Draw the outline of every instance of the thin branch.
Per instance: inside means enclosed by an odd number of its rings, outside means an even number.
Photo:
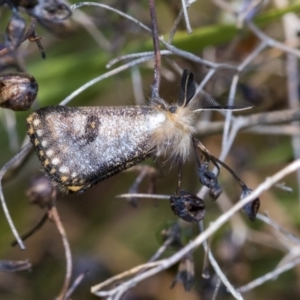
[[[152,87],[152,94],[151,99],[158,99],[159,97],[159,91],[161,79],[161,58],[159,42],[158,30],[157,21],[156,15],[155,0],[149,0],[150,13],[151,21],[152,36],[154,49],[155,58],[154,71],[154,77]]]
[[[214,292],[212,298],[212,300],[216,300],[219,290],[221,286],[221,282],[222,283],[220,279],[218,277]]]
[[[300,244],[300,238],[297,237],[285,229],[273,220],[271,219],[267,216],[263,215],[259,213],[256,216],[256,218],[268,224],[273,227],[273,228],[281,233],[287,238],[293,242],[297,244]]]
[[[171,236],[165,240],[163,244],[148,261],[147,263],[150,263],[156,261],[167,249],[174,240],[174,236]],[[119,289],[117,293],[114,297],[114,300],[116,300],[121,299],[123,294],[131,288],[130,286],[124,285],[123,286],[123,287],[120,291]],[[143,269],[142,269],[134,276],[136,276],[140,274],[145,270]]]
[[[251,20],[254,18],[258,11],[263,5],[264,0],[253,0],[251,1],[246,1],[243,3],[243,7],[241,11],[238,13],[237,20],[237,27],[240,28],[241,28],[245,21],[250,20]]]
[[[66,295],[68,291],[70,285],[72,272],[72,257],[69,243],[66,234],[65,230],[59,216],[56,206],[52,206],[48,211],[49,219],[53,220],[59,232],[62,239],[65,251],[66,263],[66,272],[65,277],[64,284],[61,290],[60,294],[57,299],[61,300],[65,300],[66,299]]]
[[[116,198],[140,198],[157,199],[162,199],[169,200],[170,198],[170,196],[168,195],[150,194],[136,193],[128,193],[126,194],[121,194],[116,196]]]
[[[151,33],[151,29],[147,26],[145,25],[141,22],[127,14],[126,14],[119,10],[107,5],[101,3],[91,2],[81,2],[71,5],[70,9],[73,11],[82,7],[87,6],[94,6],[106,9],[112,11],[121,16],[133,22],[145,30]]]
[[[296,57],[300,58],[300,50],[298,50],[286,45],[271,38],[267,35],[262,32],[253,22],[249,21],[247,21],[246,24],[249,29],[262,41],[265,41],[268,45],[269,47],[273,47],[278,49],[286,53],[292,54],[298,56]]]
[[[246,67],[249,64],[257,57],[259,53],[263,51],[268,45],[266,41],[264,40],[262,40],[256,48],[249,54],[237,68],[239,72],[243,71]]]
[[[287,80],[288,102],[290,108],[295,109],[299,107],[299,78],[298,61],[299,57],[291,53],[287,53],[286,66]],[[284,27],[285,37],[286,41],[290,47],[297,48],[298,45],[299,20],[295,13],[286,14],[282,19]],[[300,136],[295,135],[291,137],[294,156],[295,159],[300,158]],[[300,188],[300,170],[298,170],[297,175],[297,184]],[[299,128],[300,122],[294,122],[291,124]],[[300,204],[300,191],[298,191],[298,200]],[[282,6],[280,1],[274,2],[277,3],[277,6]]]
[[[292,193],[294,189],[292,187],[286,186],[285,182],[281,182],[283,183],[279,183],[275,185],[275,187],[283,191],[285,191],[289,193]]]
[[[203,59],[196,55],[184,50],[178,48],[165,42],[166,41],[161,40],[161,42],[165,47],[165,48],[169,50],[174,54],[192,61],[214,69],[222,69],[237,70],[237,68],[236,66],[232,64],[222,63],[214,63],[210,61]]]
[[[130,62],[126,64],[112,70],[93,79],[83,85],[77,89],[64,99],[64,100],[60,102],[60,105],[66,105],[77,96],[85,90],[92,86],[93,85],[103,80],[112,76],[128,69],[134,66],[145,62],[153,58],[146,56]]]
[[[188,14],[187,10],[188,6],[188,0],[181,0],[182,4],[182,9],[183,13],[186,26],[187,32],[189,34],[193,33],[192,32],[191,26],[190,23]]]
[[[237,291],[243,293],[247,292],[261,285],[270,280],[273,280],[277,278],[278,276],[279,275],[293,268],[300,263],[300,257],[287,263],[264,275],[245,285],[239,288],[237,288]]]
[[[234,139],[237,133],[237,131],[234,126],[234,123],[230,133],[229,131],[231,125],[232,111],[228,110],[227,112],[226,110],[226,116],[224,130],[222,141],[222,151],[220,155],[220,160],[224,160],[228,153],[234,141]],[[239,78],[239,74],[235,74],[232,80],[230,88],[229,101],[235,98],[236,90]]]
[[[206,239],[203,243],[204,249],[208,256],[211,266],[212,266],[221,282],[225,285],[228,290],[232,295],[235,299],[243,300],[243,298],[235,289],[231,284],[226,276],[222,271],[218,263],[217,262],[208,246],[207,240]],[[204,225],[202,221],[201,222],[200,220],[199,225],[200,232],[203,232],[204,230]]]
[[[109,285],[116,281],[123,279],[126,277],[131,276],[139,272],[156,266],[160,264],[161,262],[162,261],[158,261],[154,262],[151,262],[143,264],[126,271],[122,273],[112,277],[105,281],[99,284],[92,287],[91,290],[92,293],[96,293],[96,292],[104,287]]]
[[[1,168],[0,173],[0,179],[2,183],[6,183],[14,179],[15,179],[16,175],[23,167],[25,163],[26,163],[30,156],[33,152],[33,147],[30,147],[31,145],[29,142],[29,137],[27,136],[24,141],[24,145],[19,152],[15,154],[15,156],[11,159],[11,163],[8,162],[6,167],[4,166]],[[28,147],[25,151],[25,148],[24,150],[22,149],[26,147]],[[16,156],[20,157],[18,158],[14,157]]]
[[[111,60],[106,64],[106,68],[110,68],[113,65],[123,60],[131,59],[133,58],[148,57],[153,58],[154,56],[154,51],[149,51],[145,52],[135,53],[123,55],[115,58]],[[173,55],[173,53],[171,51],[167,50],[161,50],[160,53],[162,55]]]
[[[181,9],[176,19],[175,20],[169,35],[168,42],[170,44],[172,43],[174,36],[177,30],[183,15],[183,10]]]
[[[66,294],[65,299],[69,299],[70,297],[76,289],[81,283],[86,276],[88,272],[89,271],[84,271],[86,272],[81,273],[75,280],[72,285],[69,289],[67,293]]]
[[[200,64],[202,64],[210,68],[221,69],[232,69],[236,71],[237,67],[230,64],[223,63],[217,64],[219,63],[214,63],[207,60],[202,59],[198,56],[191,53],[177,48],[164,41],[163,38],[159,38],[159,41],[169,50],[174,54]],[[141,22],[129,15],[124,13],[121,11],[104,4],[93,2],[80,2],[82,3],[78,3],[71,6],[71,10],[75,10],[85,6],[94,6],[106,9],[112,11],[129,20],[133,22],[151,34],[152,32],[150,28]]]
[[[271,135],[275,135],[298,136],[300,135],[300,130],[299,126],[293,125],[281,125],[277,126],[275,125],[265,126],[267,125],[263,126],[259,125],[261,126],[255,126],[245,130],[247,131],[245,132],[260,134]]]
[[[0,260],[0,273],[6,272],[5,273],[17,272],[26,270],[30,270],[32,266],[30,262],[27,260],[22,261]]]
[[[49,214],[45,213],[41,220],[38,223],[38,224],[33,227],[30,231],[26,233],[21,236],[22,241],[24,241],[31,236],[38,230],[42,228],[42,227],[48,219],[48,215]],[[17,241],[15,241],[17,240],[13,241],[11,245],[13,246],[17,245]]]
[[[212,77],[215,74],[216,70],[214,69],[210,69],[203,79],[202,80],[201,82],[198,86],[196,90],[195,96],[196,95],[200,94],[203,90],[204,87]]]
[[[164,242],[155,253],[149,260],[148,262],[158,261],[157,260],[160,256],[161,258],[161,256],[167,249],[172,243],[174,241],[174,237],[173,236],[169,236],[171,237],[167,238]]]
[[[259,113],[244,117],[245,116],[240,116],[236,117],[235,121],[238,122],[239,131],[244,130],[253,126],[261,125],[266,124],[277,124],[290,122],[300,120],[300,109],[291,109],[289,110],[284,110],[264,113]],[[224,122],[220,122],[214,123],[209,122],[204,123],[200,122],[197,128],[197,133],[204,136],[214,134],[221,133],[224,127]]]
[[[0,173],[0,199],[3,210],[6,218],[13,234],[21,249],[24,250],[25,246],[16,229],[11,217],[7,206],[5,200],[3,193],[2,184],[2,180],[7,171],[8,170],[25,157],[31,149],[31,144],[28,143],[28,144],[23,147],[16,155],[1,168]]]
[[[95,41],[102,49],[106,51],[110,51],[112,47],[111,43],[97,27],[90,17],[83,12],[79,10],[77,10],[77,11],[73,13],[73,19],[83,27],[84,27],[87,32],[92,36]]]

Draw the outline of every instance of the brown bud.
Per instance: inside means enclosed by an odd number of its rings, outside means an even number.
[[[56,189],[53,185],[49,177],[42,175],[40,176],[34,177],[30,182],[26,195],[30,203],[36,204],[43,208],[44,207],[49,207],[53,204],[52,203],[56,196]]]
[[[21,111],[28,110],[35,99],[38,91],[38,85],[34,77],[26,73],[9,73],[0,75],[0,107],[7,108],[17,111]]]

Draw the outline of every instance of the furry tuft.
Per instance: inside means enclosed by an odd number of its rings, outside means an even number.
[[[153,129],[151,136],[151,143],[153,146],[156,156],[162,156],[172,160],[174,162],[178,161],[184,162],[188,157],[190,153],[191,147],[191,140],[192,136],[195,132],[194,126],[195,118],[195,113],[188,107],[183,107],[176,105],[154,105],[157,110],[158,114],[163,114],[165,117],[165,119],[160,125]]]

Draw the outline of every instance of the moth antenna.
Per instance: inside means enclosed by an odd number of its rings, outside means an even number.
[[[212,110],[225,111],[229,110],[234,111],[239,111],[249,109],[253,107],[253,105],[245,100],[241,99],[233,99],[224,97],[220,98],[215,98],[209,95],[202,95],[200,99],[196,99],[199,101],[193,101],[193,106],[196,108],[191,108],[194,112],[198,112],[204,110]]]
[[[196,92],[196,85],[194,79],[194,74],[190,71],[186,69],[184,69],[181,79],[181,86],[179,96],[178,105],[182,107],[186,107],[192,99],[194,96]]]

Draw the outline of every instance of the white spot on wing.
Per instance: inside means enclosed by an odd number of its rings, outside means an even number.
[[[38,126],[40,124],[40,120],[39,119],[35,119],[33,122],[34,127],[35,126]]]
[[[51,149],[50,149],[46,151],[46,155],[50,157],[53,155],[54,151]]]
[[[43,132],[43,130],[39,129],[36,131],[38,136],[42,136]]]
[[[45,140],[44,139],[41,143],[42,146],[45,147],[47,146],[47,141]]]
[[[63,166],[59,168],[59,172],[64,173],[68,173],[69,172],[69,168],[65,166]]]
[[[61,161],[57,158],[55,158],[52,160],[52,164],[55,165],[59,164],[60,162]]]

